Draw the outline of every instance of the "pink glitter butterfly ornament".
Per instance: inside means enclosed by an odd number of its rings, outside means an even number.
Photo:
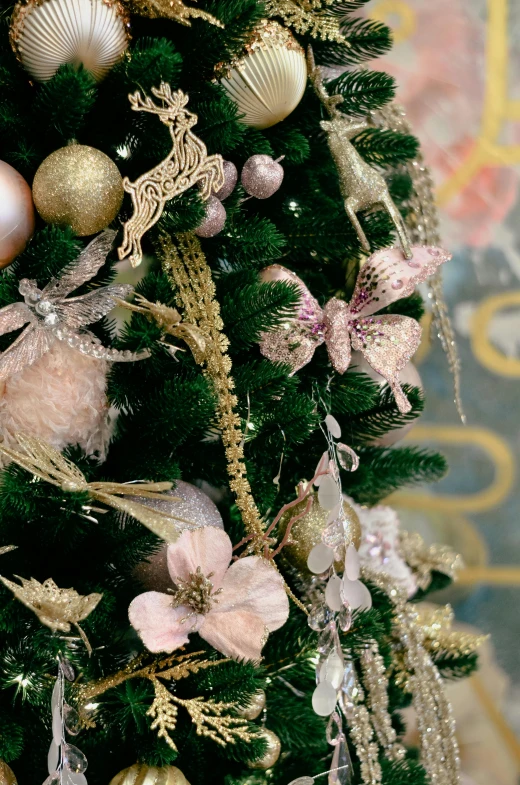
[[[385,379],[392,389],[399,410],[403,413],[410,411],[411,406],[399,383],[399,374],[419,347],[422,330],[418,322],[410,317],[376,313],[388,305],[412,294],[417,285],[427,279],[442,264],[451,258],[451,254],[438,247],[426,246],[413,246],[411,259],[406,259],[400,248],[383,249],[371,255],[359,272],[352,298],[349,303],[334,297],[322,308],[298,276],[280,265],[272,265],[261,272],[262,281],[283,281],[296,283],[301,291],[300,307],[297,317],[284,325],[284,329],[265,333],[261,336],[260,351],[270,360],[290,364],[293,374],[310,361],[317,347],[325,342],[333,368],[342,375],[350,366],[352,350],[361,351],[370,366]]]

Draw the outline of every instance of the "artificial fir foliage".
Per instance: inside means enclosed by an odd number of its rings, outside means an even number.
[[[240,168],[251,155],[283,156],[284,180],[280,190],[267,200],[247,199],[240,184],[226,201],[227,221],[222,234],[201,244],[214,279],[232,370],[248,480],[260,515],[269,523],[281,507],[294,499],[294,486],[312,478],[325,446],[323,420],[331,414],[342,429],[342,440],[360,455],[358,471],[341,470],[342,489],[359,504],[375,505],[401,486],[441,479],[447,469],[442,455],[415,446],[377,447],[370,442],[418,417],[423,409],[422,391],[404,387],[412,408],[401,414],[388,387],[382,388],[353,367],[341,376],[333,371],[324,349],[293,376],[290,366],[263,359],[257,346],[262,332],[280,329],[296,316],[300,293],[292,283],[260,283],[258,272],[276,261],[296,272],[322,306],[332,297],[350,300],[362,257],[357,235],[345,214],[337,174],[319,123],[326,115],[309,83],[300,105],[285,121],[262,132],[243,124],[235,105],[215,80],[215,67],[239,57],[267,8],[256,0],[199,0],[196,7],[213,15],[222,28],[194,16],[187,27],[168,19],[132,16],[132,38],[127,53],[99,84],[84,69],[65,65],[46,83],[31,83],[10,48],[8,32],[13,5],[4,1],[0,22],[0,148],[2,158],[30,181],[48,154],[74,140],[103,151],[132,182],[171,151],[171,136],[155,116],[132,112],[127,95],[138,90],[145,96],[162,82],[189,95],[189,109],[199,117],[196,132],[211,155],[220,154]],[[65,699],[80,711],[81,732],[72,742],[87,756],[89,785],[107,785],[116,773],[138,761],[153,766],[177,765],[192,785],[288,784],[294,778],[327,772],[333,751],[326,738],[326,720],[312,711],[318,633],[309,627],[305,613],[292,602],[287,623],[270,635],[259,664],[225,658],[198,635],[171,657],[148,653],[128,621],[128,605],[143,590],[134,568],[161,549],[161,541],[133,517],[94,504],[86,491],[53,487],[11,462],[0,476],[0,546],[17,546],[0,556],[0,575],[44,581],[52,577],[59,587],[103,595],[98,607],[81,623],[93,655],[75,630],[64,637],[41,625],[36,615],[0,585],[0,757],[14,769],[20,785],[38,785],[45,780],[51,729],[50,701],[59,659],[65,656],[76,670],[76,682],[66,684]],[[135,312],[118,333],[106,317],[91,328],[104,345],[123,351],[150,352],[150,359],[111,367],[107,398],[118,414],[105,461],[70,444],[65,452],[90,482],[167,481],[203,482],[217,490],[218,506],[233,544],[248,535],[228,484],[226,453],[219,432],[217,389],[184,342],[172,340],[177,349],[173,359],[157,322]],[[358,17],[365,0],[315,5],[341,23],[343,40],[316,40],[310,28],[292,29],[303,48],[312,44],[317,65],[348,68],[327,84],[328,95],[341,94],[346,116],[364,117],[394,99],[394,79],[361,65],[390,48],[390,31],[383,24]],[[153,729],[150,711],[158,683],[175,699],[234,704],[226,713],[236,718],[260,688],[266,691],[265,723],[281,740],[282,756],[269,773],[247,767],[266,752],[261,720],[243,720],[244,736],[223,744],[197,731],[191,716],[180,703],[170,744]],[[398,734],[404,730],[398,710],[412,702],[407,680],[397,678],[393,625],[394,606],[388,592],[366,575],[374,607],[355,611],[351,628],[340,637],[361,678],[358,661],[368,646],[377,643],[389,677],[389,711]],[[28,247],[0,277],[0,308],[19,300],[18,280],[29,277],[41,288],[73,261],[88,241],[75,237],[69,228],[39,224]],[[167,203],[158,224],[142,241],[152,265],[135,290],[150,302],[183,310],[179,294],[156,257],[160,232],[173,237],[194,230],[204,217],[204,205],[196,185]],[[352,140],[361,156],[386,176],[391,196],[405,217],[412,182],[396,168],[417,155],[417,141],[410,135],[370,127]],[[412,749],[403,760],[388,760],[378,746],[382,785],[426,785],[429,777]],[[432,655],[443,677],[466,676],[476,665],[476,652],[441,648]],[[383,211],[359,215],[373,251],[394,244],[393,224]],[[114,249],[97,275],[74,293],[85,294],[113,281],[117,256]],[[422,300],[417,293],[388,306],[383,313],[421,318]],[[281,558],[279,567],[292,592],[307,603],[305,583]],[[354,785],[363,783],[364,770],[347,727]],[[417,590],[421,599],[448,579],[448,572],[433,571],[428,588]],[[133,212],[128,195],[112,228],[119,229]],[[160,671],[179,665],[185,655],[189,666],[161,681]],[[0,349],[8,348],[13,336],[1,336]]]

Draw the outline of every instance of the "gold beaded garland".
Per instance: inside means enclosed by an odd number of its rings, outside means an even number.
[[[17,785],[16,777],[11,769],[4,761],[0,760],[0,785]]]
[[[320,507],[316,493],[311,493],[312,502],[308,513],[301,518],[292,526],[289,543],[284,548],[282,552],[290,564],[301,572],[308,574],[307,559],[313,547],[321,542],[322,534],[327,525],[327,518],[330,513]],[[358,516],[352,507],[344,500],[343,507],[346,524],[346,536],[358,549],[361,539],[361,528]],[[290,509],[281,517],[279,525],[281,534],[283,534],[292,518],[302,513],[307,503],[307,498]],[[343,555],[340,554],[342,561],[337,564],[338,569],[343,568]]]
[[[118,169],[114,162],[101,151],[86,145],[73,144],[57,150],[47,157],[40,166],[36,173],[33,184],[33,198],[37,211],[45,222],[61,225],[70,225],[78,236],[85,236],[97,233],[108,226],[118,213],[121,206],[124,194],[122,179]]]
[[[242,717],[250,721],[252,721],[258,718],[266,706],[266,694],[264,690],[258,690],[251,698],[247,706],[244,708],[237,711],[240,717]]]
[[[248,767],[254,769],[268,769],[275,765],[280,755],[281,749],[281,742],[277,735],[272,731],[266,728],[263,728],[261,733],[266,738],[267,746],[262,758],[247,763]]]
[[[121,771],[111,780],[110,785],[190,785],[181,770],[174,766],[153,767],[137,763],[132,766]]]

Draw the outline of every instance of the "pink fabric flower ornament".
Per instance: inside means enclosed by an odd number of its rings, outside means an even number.
[[[190,633],[196,632],[222,654],[236,659],[259,660],[269,632],[282,627],[289,615],[289,605],[282,578],[273,566],[260,557],[251,556],[240,559],[229,566],[232,558],[232,542],[224,531],[211,527],[205,527],[192,531],[184,531],[176,542],[169,545],[167,553],[168,570],[172,579],[172,594],[151,591],[137,596],[129,606],[129,620],[150,652],[170,652],[188,643]]]

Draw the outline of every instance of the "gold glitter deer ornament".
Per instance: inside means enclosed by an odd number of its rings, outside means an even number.
[[[153,169],[132,182],[126,177],[123,182],[125,190],[131,195],[134,209],[132,217],[125,223],[123,243],[118,250],[120,260],[128,257],[133,267],[140,265],[142,258],[141,238],[160,218],[167,201],[182,193],[195,184],[199,184],[202,199],[207,200],[212,192],[217,192],[224,183],[223,160],[219,154],[208,155],[206,145],[191,130],[198,120],[198,116],[187,110],[188,96],[181,91],[172,92],[170,85],[162,82],[159,88],[152,88],[153,94],[163,105],[156,105],[150,97],[143,98],[139,91],[128,96],[133,110],[155,114],[169,128],[173,143],[171,153]]]
[[[324,84],[320,68],[315,65],[312,49],[309,45],[307,56],[309,76],[317,96],[326,109],[330,119],[321,121],[320,125],[326,132],[329,149],[338,171],[339,182],[346,212],[357,233],[363,251],[370,252],[370,245],[357,217],[359,211],[371,209],[380,204],[388,213],[395,226],[406,259],[412,258],[410,242],[404,222],[390,195],[387,184],[381,174],[364,161],[350,140],[358,133],[370,127],[366,121],[354,121],[346,116],[338,109],[338,105],[343,102],[343,97],[339,95],[329,96]]]

